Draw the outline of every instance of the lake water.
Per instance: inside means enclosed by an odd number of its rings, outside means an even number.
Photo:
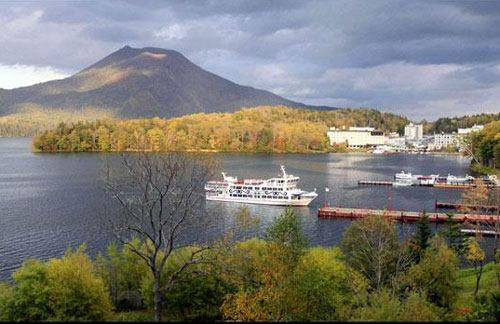
[[[31,153],[31,138],[0,138],[0,278],[7,279],[13,269],[17,268],[26,257],[36,257],[44,260],[53,257],[60,257],[69,246],[76,247],[85,241],[89,253],[94,256],[98,251],[103,251],[112,238],[110,230],[99,221],[105,209],[107,199],[102,188],[101,177],[105,158],[115,154],[93,153],[67,153],[53,154]],[[372,207],[381,208],[388,206],[397,209],[434,211],[434,200],[455,201],[460,198],[461,190],[420,187],[383,187],[357,186],[357,180],[391,180],[394,174],[402,170],[420,174],[447,174],[464,175],[468,172],[469,160],[461,156],[413,155],[373,155],[361,153],[339,154],[235,154],[220,154],[227,174],[240,178],[268,178],[280,174],[280,165],[286,165],[286,172],[300,177],[299,187],[305,190],[317,189],[319,196],[309,207],[297,208],[303,230],[312,244],[328,245],[339,244],[344,229],[352,222],[346,219],[317,219],[317,210],[325,201],[331,205]],[[211,225],[203,228],[204,234],[218,236],[233,224],[233,215],[242,205],[233,203],[206,202],[207,217],[214,217]],[[261,221],[255,234],[262,235],[270,222],[285,209],[280,207],[249,205],[251,213],[260,217]],[[331,190],[325,197],[325,186]]]

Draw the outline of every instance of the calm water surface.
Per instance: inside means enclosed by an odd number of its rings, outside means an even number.
[[[7,279],[12,270],[18,267],[26,257],[48,258],[61,256],[69,246],[77,246],[85,242],[91,255],[103,250],[112,239],[109,229],[100,222],[101,215],[110,207],[102,188],[101,177],[105,158],[114,154],[79,153],[75,154],[67,153],[53,154],[31,153],[31,138],[0,138],[0,278]],[[280,164],[286,165],[287,173],[300,176],[299,187],[306,190],[317,188],[319,196],[309,207],[297,208],[303,230],[312,244],[331,245],[339,243],[342,233],[351,221],[343,219],[322,220],[317,218],[317,208],[326,201],[331,205],[372,207],[381,208],[388,206],[397,209],[434,211],[434,200],[454,201],[460,198],[461,190],[418,187],[383,187],[357,186],[357,180],[390,180],[396,172],[403,170],[420,174],[447,174],[464,175],[468,172],[469,160],[461,156],[407,155],[334,154],[299,155],[295,154],[234,154],[220,154],[227,174],[240,178],[268,178],[280,174]],[[241,205],[233,203],[206,202],[204,217],[214,217],[211,226],[201,228],[203,235],[218,236],[233,224],[233,215]],[[260,216],[261,222],[255,234],[261,235],[272,220],[283,211],[282,207],[248,205],[252,214]],[[330,187],[326,197],[324,187]]]

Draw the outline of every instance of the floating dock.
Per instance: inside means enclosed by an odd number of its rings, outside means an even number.
[[[361,218],[373,216],[378,216],[400,221],[417,222],[425,212],[388,210],[374,209],[354,208],[332,207],[325,206],[318,209],[318,218]],[[454,214],[451,218],[452,219],[458,222],[462,222],[466,221],[478,223],[485,223],[500,222],[500,215],[474,214]],[[430,222],[435,222],[440,223],[445,222],[450,219],[445,213],[426,213],[428,216],[427,220]]]
[[[457,209],[466,208],[470,210],[483,210],[494,211],[498,211],[500,207],[491,205],[476,205],[459,203],[445,202],[435,200],[435,208],[437,209],[442,208],[453,209]]]
[[[466,229],[460,229],[460,232],[468,235],[475,236],[479,235],[488,236],[495,236],[496,233],[497,235],[500,233],[497,233],[493,230],[484,230]]]
[[[436,184],[416,183],[414,182],[409,185],[403,185],[406,186],[421,186],[426,187],[445,188],[460,189],[464,189],[474,187],[477,185],[473,184]],[[385,186],[395,186],[399,185],[401,186],[402,185],[398,183],[393,181],[373,181],[359,180],[357,185],[362,185]],[[495,185],[487,184],[484,186],[491,188],[496,187]]]
[[[393,184],[393,182],[387,181],[366,181],[360,180],[359,182],[358,180],[358,185],[371,185],[388,186],[392,186]]]

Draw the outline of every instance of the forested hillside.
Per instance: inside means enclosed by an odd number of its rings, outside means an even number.
[[[487,124],[482,131],[477,132],[473,132],[468,136],[467,141],[470,148],[467,153],[472,156],[473,160],[472,159],[473,168],[479,171],[490,173],[498,173],[500,168],[500,120]]]
[[[166,119],[157,118],[149,119],[121,120],[105,119],[92,122],[62,123],[52,130],[36,136],[33,140],[34,150],[46,152],[113,151],[209,151],[232,152],[325,152],[328,148],[326,132],[330,126],[371,126],[386,131],[401,131],[408,122],[407,118],[370,109],[348,109],[329,111],[310,110],[280,106],[266,107],[249,108],[233,113],[194,114],[178,118]]]
[[[500,120],[500,113],[489,113],[481,113],[483,114],[470,115],[472,116],[466,115],[467,116],[448,118],[449,117],[440,118],[434,122],[426,124],[424,131],[427,133],[442,133],[440,132],[448,133],[457,132],[458,128],[470,128],[475,124],[480,125],[484,125],[493,121]]]
[[[14,114],[0,117],[0,137],[29,137],[56,128],[62,120],[68,122],[87,121],[108,118],[113,118],[114,112],[110,110],[91,108],[90,107],[76,110],[62,110],[46,109],[36,105],[30,104],[20,111]]]

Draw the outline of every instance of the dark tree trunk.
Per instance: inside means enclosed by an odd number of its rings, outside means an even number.
[[[162,297],[160,285],[161,285],[161,275],[160,271],[155,271],[154,276],[154,301],[155,321],[157,322],[161,322],[162,320]]]
[[[498,233],[499,229],[497,228],[496,228],[495,229],[494,247],[493,252],[495,268],[498,269],[498,263],[500,260],[499,261],[497,256],[499,237]],[[497,282],[497,286],[500,287],[500,271],[497,270],[496,272]]]
[[[481,262],[479,266],[479,272],[476,271],[476,283],[474,292],[474,296],[476,296],[479,290],[480,284],[480,280],[482,275],[483,269],[483,263]]]

